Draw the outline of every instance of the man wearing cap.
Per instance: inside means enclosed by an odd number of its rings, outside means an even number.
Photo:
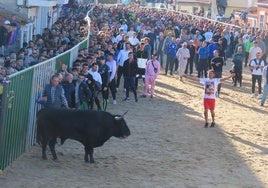
[[[11,24],[9,20],[6,20],[4,21],[2,26],[0,26],[0,54],[3,54],[4,56],[5,51],[5,47],[6,47],[8,43],[8,39],[10,38],[11,30],[10,32],[11,26]]]

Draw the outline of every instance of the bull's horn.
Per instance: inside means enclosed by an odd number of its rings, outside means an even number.
[[[121,116],[115,116],[115,120],[120,120],[124,117]]]
[[[128,111],[127,111],[122,115],[120,116],[122,117],[126,114],[127,114]]]

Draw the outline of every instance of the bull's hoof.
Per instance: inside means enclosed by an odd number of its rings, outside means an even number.
[[[47,160],[47,156],[42,156],[43,161],[44,160]]]

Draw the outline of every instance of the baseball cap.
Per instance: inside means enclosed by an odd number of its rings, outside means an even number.
[[[9,20],[5,20],[4,23],[4,25],[11,25],[10,21]]]

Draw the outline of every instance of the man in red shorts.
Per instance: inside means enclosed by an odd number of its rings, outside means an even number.
[[[202,78],[190,77],[186,75],[184,75],[184,77],[194,81],[198,81],[202,84],[204,85],[204,96],[203,94],[204,102],[204,110],[205,122],[205,126],[203,127],[207,128],[208,126],[208,111],[210,111],[212,120],[211,126],[209,127],[214,127],[215,125],[215,111],[214,113],[215,107],[215,101],[218,84],[225,80],[229,79],[235,76],[235,75],[233,72],[230,76],[222,78],[215,78],[215,74],[213,70],[210,70],[208,73],[208,78]]]

